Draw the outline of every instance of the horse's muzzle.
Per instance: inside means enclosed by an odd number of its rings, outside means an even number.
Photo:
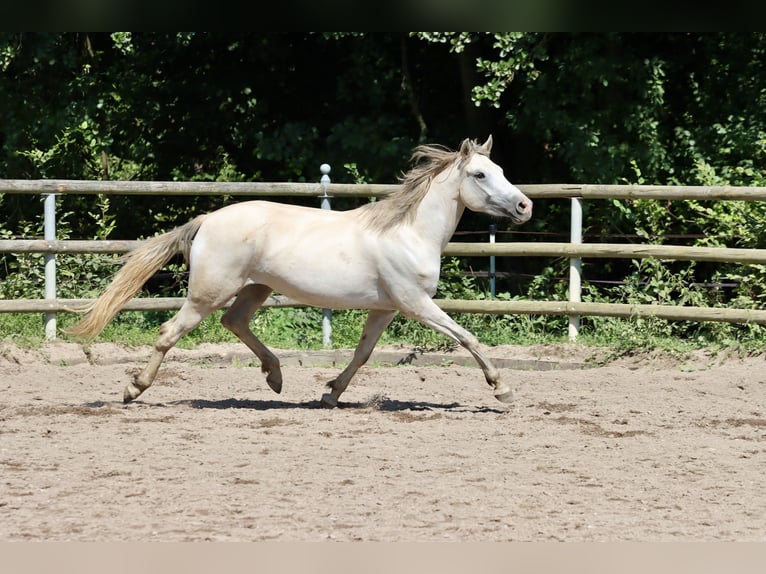
[[[523,224],[531,218],[533,210],[533,204],[532,200],[526,198],[521,200],[516,204],[515,209],[507,214],[515,224]]]

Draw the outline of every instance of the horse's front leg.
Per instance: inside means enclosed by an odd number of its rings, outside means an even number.
[[[470,332],[458,324],[441,309],[425,293],[423,298],[401,310],[405,315],[419,321],[438,332],[455,340],[470,352],[482,370],[487,382],[493,389],[495,398],[500,401],[506,403],[512,402],[514,398],[512,390],[509,385],[500,381],[499,373],[490,360],[484,356],[478,339]]]
[[[361,366],[366,363],[381,335],[396,315],[396,311],[384,310],[371,310],[368,316],[360,339],[355,350],[353,357],[349,364],[335,380],[327,384],[332,392],[323,394],[320,402],[323,407],[332,408],[336,407],[340,396],[346,389],[350,381]]]

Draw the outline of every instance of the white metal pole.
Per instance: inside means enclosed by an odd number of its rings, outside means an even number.
[[[323,188],[323,195],[321,198],[321,209],[331,210],[330,198],[327,194],[327,187],[331,181],[329,175],[332,167],[328,164],[324,163],[319,167],[322,174],[320,181]],[[332,309],[322,309],[322,323],[323,345],[326,348],[331,348],[332,344]]]
[[[581,287],[582,283],[581,266],[581,258],[570,258],[569,297],[569,302],[581,302]],[[571,198],[571,218],[570,243],[575,244],[582,244],[582,206],[580,198]],[[570,341],[574,341],[577,337],[580,327],[580,315],[570,315],[568,333]]]
[[[46,300],[56,300],[56,257],[54,253],[44,253],[44,267],[45,271],[44,286],[44,296]],[[56,224],[55,217],[56,213],[55,194],[49,194],[45,196],[44,205],[44,239],[47,241],[53,241],[56,237]],[[57,322],[55,313],[45,313],[44,318],[46,340],[52,340],[56,339]]]
[[[496,294],[496,281],[495,256],[491,254],[489,263],[490,267],[489,271],[490,285],[490,294],[492,299],[494,299]],[[490,224],[489,229],[489,240],[490,244],[494,244],[496,239],[497,224]]]

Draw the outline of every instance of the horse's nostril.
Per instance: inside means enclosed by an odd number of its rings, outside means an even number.
[[[532,208],[532,202],[529,200],[523,200],[518,203],[517,207],[517,211],[522,214],[528,213],[531,212]]]

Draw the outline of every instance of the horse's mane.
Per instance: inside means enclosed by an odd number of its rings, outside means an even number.
[[[410,159],[413,167],[398,178],[402,188],[378,201],[370,203],[358,208],[359,216],[369,228],[379,231],[384,231],[393,227],[398,224],[411,222],[415,215],[418,206],[427,192],[434,177],[456,161],[460,156],[461,152],[452,150],[440,145],[420,145],[415,148]],[[486,150],[475,142],[470,142],[470,153],[480,153],[487,154]]]

